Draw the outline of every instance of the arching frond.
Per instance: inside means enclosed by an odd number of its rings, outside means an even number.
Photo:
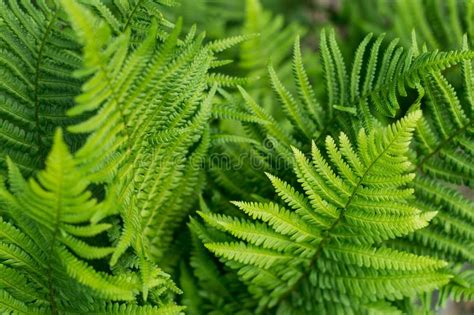
[[[466,49],[448,52],[426,52],[418,55],[397,45],[397,40],[392,41],[381,53],[383,36],[379,36],[374,42],[369,34],[361,43],[354,56],[353,65],[349,74],[336,41],[334,32],[323,30],[321,34],[321,53],[327,88],[327,99],[318,101],[304,69],[298,39],[294,45],[293,71],[298,95],[293,95],[280,80],[271,65],[269,69],[271,83],[293,128],[282,128],[268,111],[254,101],[247,92],[242,92],[247,112],[257,117],[259,121],[246,119],[236,110],[228,109],[229,114],[221,116],[246,122],[255,122],[265,137],[272,137],[274,141],[272,148],[285,160],[289,155],[280,147],[287,148],[292,144],[301,147],[301,140],[306,141],[313,138],[319,144],[326,135],[335,133],[339,130],[347,130],[350,138],[356,137],[354,130],[376,126],[388,118],[383,116],[395,116],[400,110],[400,98],[406,96],[409,88],[416,89],[422,98],[424,91],[421,87],[426,75],[438,73],[454,64],[470,60],[473,56],[471,51]],[[463,114],[457,113],[460,120]],[[356,115],[361,119],[355,119]],[[266,154],[272,154],[267,150]]]
[[[73,116],[92,111],[96,113],[87,120],[68,129],[75,133],[84,133],[89,135],[85,144],[77,152],[76,156],[81,162],[81,166],[94,183],[110,183],[116,190],[115,213],[119,213],[123,221],[123,229],[111,259],[112,266],[131,246],[138,255],[143,287],[146,296],[150,265],[164,258],[173,238],[174,231],[183,221],[192,205],[192,199],[201,188],[203,183],[202,162],[209,146],[209,136],[206,125],[211,112],[211,104],[215,88],[207,92],[208,70],[214,58],[212,47],[202,45],[203,36],[189,35],[183,43],[178,44],[181,27],[180,21],[163,42],[156,41],[158,24],[152,24],[144,41],[136,48],[130,49],[130,32],[111,37],[108,24],[100,22],[95,16],[74,2],[65,0],[65,6],[74,28],[80,36],[83,47],[85,66],[81,73],[88,75],[88,80],[83,86],[81,95],[76,98],[77,105],[68,112]]]
[[[460,50],[444,52],[422,50],[421,54],[416,47],[407,50],[397,44],[396,40],[384,45],[383,36],[367,35],[353,55],[352,67],[347,67],[336,41],[335,32],[324,30],[321,36],[321,52],[328,98],[319,100],[304,69],[298,39],[295,43],[293,66],[297,95],[284,84],[270,64],[269,69],[270,81],[286,115],[284,122],[259,105],[249,93],[240,88],[245,103],[243,107],[233,96],[223,93],[224,105],[215,108],[215,117],[239,121],[242,127],[235,132],[236,136],[255,140],[242,142],[233,149],[228,144],[223,151],[230,160],[224,166],[212,168],[211,173],[216,185],[227,193],[227,197],[255,201],[273,199],[259,177],[263,171],[274,173],[273,181],[278,194],[296,211],[308,221],[323,229],[330,226],[351,188],[358,183],[357,176],[363,173],[364,153],[373,151],[374,140],[367,136],[366,144],[358,150],[352,149],[350,142],[361,139],[357,132],[361,127],[368,132],[379,127],[401,112],[411,113],[428,99],[426,114],[417,124],[416,152],[410,151],[410,159],[416,155],[415,165],[422,173],[413,181],[414,173],[401,174],[385,177],[386,168],[381,168],[359,188],[367,195],[360,212],[343,217],[360,228],[344,227],[339,232],[343,238],[354,233],[358,234],[357,242],[387,242],[387,247],[432,256],[453,262],[472,261],[471,220],[460,220],[457,213],[450,214],[448,209],[454,208],[470,217],[472,204],[438,179],[470,185],[470,138],[471,88],[466,89],[466,102],[457,97],[455,90],[443,76],[443,71],[453,65],[462,64],[465,84],[472,87],[471,51],[466,46]],[[254,220],[236,220],[226,216],[207,218],[214,228],[232,229],[234,237],[247,242],[256,242],[266,250],[258,253],[255,248],[244,243],[227,241],[227,245],[211,248],[227,260],[235,260],[237,252],[246,252],[237,263],[261,263],[263,269],[278,261],[293,261],[291,256],[275,257],[267,254],[276,240],[267,235],[260,227],[259,233],[252,234],[248,225],[255,224]],[[328,183],[313,191],[310,199],[305,201],[298,190],[294,189],[296,179],[287,170],[291,167],[300,167],[290,149],[291,145],[297,147],[301,158],[311,151],[318,166],[317,171],[311,171],[311,167],[302,168],[299,173],[315,178],[322,178]],[[326,140],[327,152],[321,152],[305,144],[312,138],[319,146],[328,134],[333,135],[341,130],[347,131],[347,136],[340,138],[340,150],[333,139]],[[434,216],[434,211],[440,211],[429,228],[423,229],[427,224],[415,218],[407,225],[404,219],[392,220],[394,216],[419,215],[427,220]],[[286,210],[276,210],[271,207],[267,212],[280,216],[286,223],[295,220]],[[263,163],[242,164],[238,158],[247,153]],[[325,215],[317,216],[309,210],[318,206],[325,211]],[[406,189],[396,194],[392,189],[398,185],[407,185]],[[380,217],[367,220],[366,213],[377,213]],[[408,198],[408,202],[401,207],[396,198]],[[222,206],[227,216],[236,213],[226,206]],[[367,190],[365,185],[373,185],[378,188],[373,191]],[[414,191],[419,203],[410,200]],[[334,166],[340,171],[339,176],[334,176]],[[308,248],[300,248],[300,253],[308,253]],[[328,157],[332,161],[332,168],[325,161]],[[334,202],[333,206],[324,203],[328,199]],[[384,211],[377,205],[384,201]],[[231,251],[225,252],[227,246],[233,247]],[[447,197],[439,197],[448,190]],[[286,304],[279,300],[279,308]],[[298,235],[303,239],[310,236]]]
[[[231,234],[236,241],[204,240],[205,246],[230,267],[237,269],[241,279],[249,285],[251,291],[259,299],[261,308],[277,307],[277,313],[319,312],[328,303],[334,303],[343,308],[349,304],[367,308],[371,302],[400,299],[404,296],[412,296],[418,291],[430,290],[447,282],[450,277],[442,272],[445,262],[381,247],[380,241],[401,237],[426,226],[435,213],[425,213],[410,205],[409,201],[414,191],[406,186],[413,180],[412,167],[406,156],[415,126],[421,115],[421,111],[415,111],[390,126],[374,130],[367,134],[362,128],[357,139],[357,147],[353,147],[345,134],[341,134],[338,147],[330,136],[326,141],[327,158],[313,142],[311,162],[300,151],[294,148],[294,170],[304,194],[279,179],[270,175],[273,186],[288,207],[272,203],[238,202],[234,204],[254,221],[202,212],[201,217],[212,227]]]
[[[102,202],[94,198],[88,188],[90,183],[81,173],[76,159],[70,154],[59,129],[56,134],[52,150],[46,161],[46,169],[38,173],[37,177],[26,181],[13,163],[9,162],[8,189],[4,184],[0,190],[0,200],[7,210],[0,218],[0,250],[1,290],[0,308],[6,312],[37,313],[48,313],[55,314],[88,309],[97,303],[116,301],[133,301],[142,288],[137,274],[130,270],[117,274],[96,270],[90,260],[101,259],[111,255],[114,250],[111,246],[96,246],[90,240],[98,237],[112,225],[97,220],[113,212],[108,208],[116,206],[108,199],[115,196],[108,194]],[[166,277],[162,275],[156,267],[152,266],[151,274],[154,280],[149,290],[153,292],[159,292],[174,284]],[[180,309],[176,307],[173,312],[171,307],[169,314],[178,314]]]

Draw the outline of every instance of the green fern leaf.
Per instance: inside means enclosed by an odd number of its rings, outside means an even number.
[[[71,35],[69,29],[61,30],[66,23],[62,17],[61,9],[54,1],[50,4],[40,0],[36,5],[30,1],[0,1],[0,71],[2,78],[0,85],[1,134],[0,165],[2,172],[6,170],[6,159],[8,155],[27,175],[34,173],[41,168],[51,145],[55,128],[73,123],[74,119],[67,117],[66,112],[73,104],[73,99],[79,92],[81,82],[71,74],[80,67],[81,58],[76,51],[78,46]],[[71,142],[77,143],[79,139],[70,138]]]
[[[341,136],[339,150],[332,139],[327,138],[328,161],[313,143],[312,164],[299,150],[294,149],[295,173],[303,189],[304,195],[274,176],[269,176],[281,199],[296,211],[291,212],[274,203],[235,203],[252,221],[207,213],[200,213],[207,224],[231,235],[236,241],[220,241],[212,237],[204,245],[231,268],[237,269],[240,277],[259,300],[261,309],[277,306],[276,312],[293,313],[304,309],[307,313],[323,310],[326,303],[334,303],[343,307],[348,304],[369,306],[370,302],[398,299],[445,284],[450,278],[440,270],[447,264],[438,260],[381,247],[380,241],[398,238],[426,226],[434,213],[424,213],[408,204],[414,191],[405,187],[413,180],[412,168],[406,156],[415,126],[422,114],[417,110],[389,127],[376,129],[368,134],[361,130],[357,140],[357,150],[353,149],[346,136]],[[354,181],[342,181],[341,175]],[[385,206],[386,200],[390,200],[389,207]],[[309,299],[310,303],[300,304]]]
[[[130,271],[123,274],[113,274],[95,270],[87,260],[103,258],[113,252],[113,247],[97,247],[86,240],[96,237],[112,226],[101,222],[91,223],[93,217],[108,205],[107,199],[114,196],[107,195],[104,201],[100,202],[96,200],[88,189],[90,182],[81,174],[78,161],[70,154],[60,130],[56,134],[52,150],[46,161],[46,169],[37,173],[37,179],[24,180],[16,166],[9,162],[9,178],[10,190],[3,186],[0,191],[0,199],[8,209],[1,219],[0,248],[2,283],[0,307],[7,312],[16,311],[26,313],[43,313],[42,309],[49,309],[52,314],[78,310],[90,307],[96,302],[135,300],[135,294],[141,290],[137,275]],[[160,276],[154,271],[155,284],[150,289],[161,290]],[[91,299],[91,289],[96,297]]]

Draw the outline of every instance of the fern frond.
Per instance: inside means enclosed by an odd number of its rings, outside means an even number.
[[[218,73],[211,73],[207,79],[207,83],[211,86],[216,85],[220,87],[235,87],[239,85],[245,85],[251,80],[247,78],[231,76]]]
[[[472,270],[466,270],[458,273],[440,292],[440,297],[438,303],[441,306],[445,306],[448,300],[452,299],[455,301],[468,301],[473,299],[474,295],[474,278]]]
[[[207,126],[216,85],[208,92],[209,77],[208,72],[215,57],[211,46],[202,45],[204,35],[189,34],[184,41],[179,40],[182,23],[180,19],[162,42],[157,40],[158,24],[154,22],[149,28],[145,39],[136,47],[132,47],[133,35],[129,31],[113,36],[108,25],[73,1],[64,1],[65,8],[82,43],[85,63],[81,73],[89,78],[83,86],[81,95],[76,98],[77,105],[68,112],[72,115],[79,115],[86,112],[95,112],[88,120],[68,128],[73,133],[88,134],[87,142],[77,151],[76,157],[81,161],[81,167],[95,183],[109,183],[116,196],[114,202],[120,206],[116,209],[123,221],[122,233],[111,259],[111,266],[131,247],[137,253],[145,300],[149,289],[150,266],[164,258],[172,243],[175,230],[183,221],[191,209],[193,199],[203,186],[202,162],[209,146]],[[217,82],[223,80],[217,75]]]
[[[321,53],[327,88],[327,99],[322,102],[315,100],[314,91],[303,68],[298,39],[294,45],[294,56],[293,65],[295,81],[298,91],[298,97],[292,94],[280,80],[273,68],[269,66],[269,76],[277,95],[281,101],[287,118],[291,124],[291,128],[283,128],[274,122],[275,118],[249,95],[241,90],[247,111],[257,116],[261,120],[255,123],[264,136],[276,139],[273,149],[292,145],[302,148],[301,143],[313,138],[318,145],[326,135],[335,133],[339,130],[346,130],[351,139],[358,137],[353,131],[363,127],[368,129],[380,125],[380,122],[398,114],[402,98],[407,96],[408,88],[415,89],[420,95],[417,101],[423,97],[425,76],[434,75],[454,64],[463,62],[468,63],[473,56],[471,51],[467,49],[447,52],[425,52],[418,55],[397,45],[397,40],[392,41],[381,53],[383,35],[372,41],[372,35],[368,35],[361,43],[355,55],[350,75],[346,69],[346,65],[336,41],[334,32],[323,30],[321,34]],[[451,152],[451,159],[457,159],[460,169],[469,168],[467,158]],[[458,106],[451,111],[457,118],[458,122],[465,121],[462,109]],[[284,151],[280,149],[281,157],[291,163]],[[452,91],[444,82],[445,91]],[[266,154],[271,155],[268,149]],[[355,119],[356,114],[360,119]]]
[[[469,149],[473,130],[471,105],[472,101],[468,98],[468,106],[463,106],[455,90],[439,71],[427,77],[427,92],[428,100],[427,104],[428,114],[427,119],[422,121],[418,129],[419,147],[422,152],[418,166],[422,171],[450,182],[458,184],[468,184],[474,171],[474,166],[469,157],[471,153]],[[465,86],[468,96],[472,93],[472,66],[469,60],[462,63],[465,76]],[[468,51],[466,40],[464,50]]]
[[[216,40],[208,44],[208,48],[215,52],[221,52],[237,45],[244,42],[258,37],[258,34],[243,34],[245,35],[240,35],[231,37],[223,38],[225,39]]]
[[[330,106],[350,104],[363,114],[366,110],[365,118],[370,124],[370,111],[374,109],[386,116],[394,116],[401,107],[396,95],[406,96],[406,87],[413,88],[423,80],[423,75],[443,70],[453,65],[472,58],[472,52],[465,50],[442,52],[437,51],[427,52],[414,56],[412,49],[406,51],[401,47],[397,47],[397,40],[392,41],[386,49],[379,66],[377,66],[378,52],[383,35],[376,40],[371,51],[367,70],[361,88],[361,64],[371,35],[365,38],[359,46],[353,63],[350,87],[350,95],[344,93],[349,86],[347,72],[333,33],[322,31],[321,49],[328,87],[328,101]]]
[[[114,195],[107,195],[104,201],[97,201],[88,189],[90,182],[81,173],[78,161],[70,153],[63,139],[62,133],[59,129],[55,136],[53,148],[46,161],[46,169],[38,173],[36,179],[24,180],[16,166],[10,161],[9,181],[10,189],[2,186],[0,193],[1,202],[8,207],[6,213],[0,220],[0,248],[2,283],[1,294],[2,298],[1,307],[4,311],[41,312],[39,308],[49,309],[52,314],[78,310],[90,307],[97,302],[135,300],[135,296],[141,289],[137,275],[130,271],[123,274],[112,274],[94,269],[88,260],[102,258],[112,253],[113,247],[98,247],[86,240],[98,236],[112,225],[103,223],[91,223],[93,217],[98,213],[104,212],[111,213],[104,208],[111,205],[107,200]],[[161,290],[162,283],[157,282],[150,289]],[[94,299],[90,298],[90,290],[94,291]],[[155,282],[159,279],[155,271]]]
[[[30,1],[1,1],[0,6],[0,71],[2,78],[0,85],[1,138],[0,163],[1,171],[6,171],[6,157],[8,156],[28,175],[34,173],[42,167],[44,159],[51,146],[54,128],[71,124],[74,120],[66,116],[66,112],[73,104],[73,98],[79,93],[81,81],[73,77],[72,73],[80,67],[81,58],[76,51],[78,46],[72,37],[68,28],[62,29],[66,23],[62,16],[60,7],[55,3],[48,5],[41,0],[41,5],[36,6]],[[71,137],[70,141],[79,142]]]
[[[286,89],[278,78],[276,72],[270,64],[269,69],[269,73],[271,82],[274,89],[279,96],[280,99],[282,100],[283,106],[289,118],[294,124],[298,129],[301,132],[307,137],[309,138],[316,132],[316,128],[313,122],[304,115],[305,114],[298,105],[295,100],[287,89]]]
[[[462,65],[465,98],[459,97],[457,92],[441,72],[436,72],[426,77],[427,103],[426,117],[419,122],[417,128],[417,144],[416,148],[419,153],[416,162],[419,174],[413,185],[421,209],[435,209],[439,210],[439,215],[426,230],[415,233],[410,239],[414,240],[423,247],[416,247],[414,251],[428,253],[436,257],[440,257],[455,264],[474,261],[474,247],[472,247],[474,219],[474,203],[458,191],[462,189],[472,192],[472,178],[474,167],[472,160],[473,133],[472,114],[472,82],[473,76],[471,60],[465,60]],[[467,37],[464,37],[463,50],[468,51]],[[458,185],[467,185],[463,189]]]
[[[204,245],[231,268],[238,269],[238,274],[260,302],[260,308],[277,307],[276,312],[297,313],[297,306],[304,301],[311,301],[302,306],[306,312],[318,312],[327,302],[336,303],[342,307],[348,303],[368,306],[369,302],[398,299],[423,291],[430,290],[447,282],[450,277],[442,272],[445,262],[379,246],[381,241],[406,235],[427,225],[434,213],[424,213],[408,204],[414,191],[405,187],[413,180],[411,164],[406,156],[415,126],[421,115],[421,111],[415,111],[388,127],[375,129],[368,134],[361,130],[357,139],[357,150],[353,149],[346,136],[341,136],[340,149],[336,147],[330,138],[327,146],[329,161],[313,143],[312,164],[299,150],[294,149],[295,173],[303,189],[304,195],[274,176],[269,176],[281,199],[296,211],[292,213],[275,203],[256,203],[234,202],[252,221],[204,212],[200,213],[206,223],[212,227],[231,234],[237,241],[206,240]],[[352,178],[354,182],[342,181],[341,176]],[[390,186],[390,190],[380,188],[380,183]],[[390,200],[390,207],[385,206],[386,200]],[[372,293],[368,297],[364,292],[368,290]]]

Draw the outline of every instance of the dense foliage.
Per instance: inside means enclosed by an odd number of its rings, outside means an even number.
[[[474,170],[474,49],[474,0],[447,0],[295,1],[273,0],[0,0],[0,313],[5,314],[425,314],[438,311],[449,301],[474,300],[474,203],[472,194]]]

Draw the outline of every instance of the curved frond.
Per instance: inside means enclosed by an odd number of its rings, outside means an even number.
[[[188,199],[194,197],[203,184],[202,163],[210,142],[206,125],[211,113],[212,100],[216,87],[208,90],[209,77],[208,72],[215,58],[212,45],[202,46],[203,34],[195,38],[191,33],[183,42],[179,39],[181,31],[180,20],[163,41],[157,41],[158,23],[152,23],[145,38],[136,48],[132,48],[133,33],[125,32],[113,37],[108,25],[74,2],[65,1],[65,8],[82,43],[85,63],[81,73],[89,78],[82,88],[82,94],[76,98],[77,105],[70,110],[69,114],[74,116],[89,112],[94,113],[88,120],[70,127],[70,132],[88,134],[87,142],[75,153],[83,168],[93,183],[109,183],[116,194],[114,202],[119,205],[115,211],[121,215],[123,222],[122,233],[111,259],[112,266],[131,246],[138,255],[144,291],[146,292],[149,265],[162,259],[171,245],[175,228],[182,223],[192,204]],[[94,28],[90,21],[96,21]]]
[[[414,191],[406,186],[413,180],[412,167],[407,157],[410,141],[421,112],[415,111],[388,127],[375,129],[368,134],[362,129],[357,137],[357,146],[355,150],[343,133],[340,138],[339,149],[330,137],[327,141],[327,158],[313,142],[311,162],[301,151],[294,149],[295,172],[304,194],[274,176],[268,175],[279,196],[295,211],[290,211],[275,203],[256,203],[234,202],[253,221],[203,212],[199,213],[207,224],[231,235],[237,241],[204,240],[205,246],[231,268],[238,269],[239,275],[259,300],[261,308],[277,307],[277,311],[293,312],[289,306],[295,307],[310,295],[312,299],[304,305],[305,312],[316,312],[323,309],[324,303],[336,303],[342,307],[348,303],[367,306],[372,302],[401,299],[405,296],[412,296],[418,292],[431,290],[448,282],[449,276],[442,271],[446,263],[439,260],[381,247],[380,241],[398,238],[426,226],[435,213],[423,212],[409,204]],[[341,179],[350,177],[351,181]]]
[[[73,98],[79,93],[81,81],[73,77],[72,73],[80,67],[81,58],[76,51],[78,47],[67,26],[62,30],[66,23],[62,17],[61,9],[54,0],[48,4],[44,1],[39,1],[37,6],[30,1],[0,1],[0,71],[2,79],[0,85],[1,136],[0,141],[0,168],[5,172],[7,155],[15,162],[25,174],[33,174],[42,167],[45,157],[51,146],[54,129],[59,126],[67,126],[75,121],[65,114],[73,104]]]

